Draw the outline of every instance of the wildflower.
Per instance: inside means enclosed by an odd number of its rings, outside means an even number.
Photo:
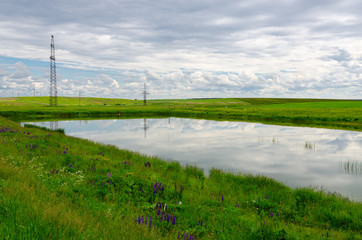
[[[172,225],[175,225],[175,216],[173,216],[172,221]]]
[[[69,166],[71,169],[73,165],[71,164]]]
[[[150,216],[149,225],[149,227],[152,227],[152,220],[153,222],[152,216]]]
[[[222,203],[224,200],[224,196],[222,194]]]
[[[181,184],[180,187],[180,191],[181,195],[182,193],[184,189],[184,188]]]
[[[107,174],[107,178],[113,177],[112,176],[112,172],[108,172]]]
[[[271,211],[270,215],[273,219],[274,216],[274,213],[272,212]]]

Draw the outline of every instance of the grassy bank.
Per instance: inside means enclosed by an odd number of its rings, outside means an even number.
[[[62,133],[36,128],[25,128],[0,116],[0,236],[4,239],[362,239],[362,203],[354,203],[335,194],[326,194],[309,188],[293,189],[271,179],[261,176],[227,174],[215,169],[210,172],[209,177],[205,177],[202,170],[194,166],[182,166],[176,162],[166,162],[154,157],[150,157],[81,139],[66,136]]]
[[[147,106],[143,106],[143,102],[139,100],[111,99],[99,98],[82,98],[79,103],[79,98],[59,97],[59,107],[48,107],[48,97],[22,97],[18,98],[4,98],[0,99],[0,115],[16,119],[41,119],[82,118],[143,116],[165,116],[196,118],[218,120],[249,121],[273,124],[304,126],[321,127],[362,131],[362,101],[344,100],[310,99],[259,99],[255,98],[213,99],[160,100],[151,100],[147,102]]]

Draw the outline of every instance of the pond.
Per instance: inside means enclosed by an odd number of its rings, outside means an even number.
[[[111,144],[123,149],[127,149],[150,155],[156,156],[169,161],[178,161],[182,164],[192,164],[204,169],[206,176],[211,168],[217,168],[229,172],[259,174],[273,178],[291,187],[302,187],[311,186],[331,192],[337,192],[353,200],[362,201],[362,132],[325,129],[268,125],[257,123],[201,120],[177,118],[152,119],[125,119],[58,121],[57,126],[64,129],[66,134],[107,144]],[[32,124],[48,127],[54,126],[55,122],[37,122]]]

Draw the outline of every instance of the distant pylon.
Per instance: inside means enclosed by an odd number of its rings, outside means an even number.
[[[144,83],[144,91],[143,92],[144,96],[144,100],[143,105],[146,106],[146,95],[150,93],[148,93],[146,87],[146,83]]]
[[[55,53],[54,37],[52,34],[51,37],[51,46],[50,65],[50,95],[49,102],[50,106],[56,106],[58,105],[57,92],[56,72]]]

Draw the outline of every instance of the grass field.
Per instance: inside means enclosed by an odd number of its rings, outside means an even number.
[[[336,194],[329,194],[309,188],[292,189],[278,182],[263,176],[236,175],[212,169],[208,177],[204,176],[203,170],[193,166],[182,166],[177,162],[168,162],[124,150],[120,150],[113,146],[99,144],[89,141],[67,136],[59,132],[50,131],[34,127],[22,127],[18,124],[0,116],[0,239],[252,239],[362,239],[362,203],[349,201]]]
[[[21,97],[19,98],[0,98],[0,115],[17,119],[44,119],[79,118],[111,117],[130,116],[167,116],[197,118],[220,120],[243,121],[249,121],[275,124],[305,126],[333,128],[362,131],[362,101],[354,100],[303,99],[236,98],[224,99],[209,99],[153,100],[147,101],[147,106],[143,106],[143,101],[139,100],[116,99],[100,98],[82,98],[79,103],[79,98],[63,97],[58,97],[59,107],[52,107],[48,106],[48,97]]]

